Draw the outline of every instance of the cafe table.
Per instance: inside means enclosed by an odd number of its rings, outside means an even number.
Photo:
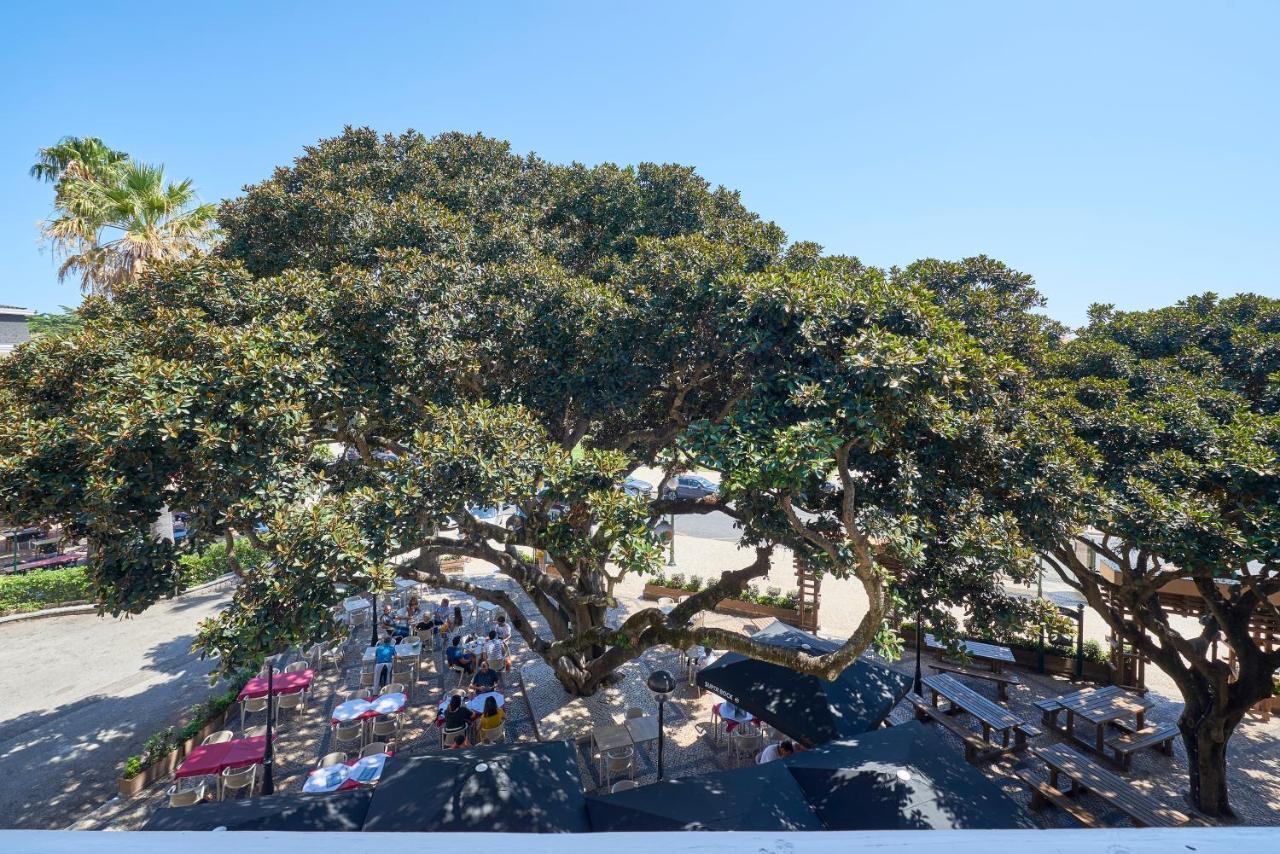
[[[192,750],[175,771],[175,777],[179,778],[218,775],[227,768],[238,768],[262,763],[265,755],[266,741],[265,735],[247,738],[237,739],[215,744],[202,745]]]
[[[281,673],[272,677],[271,691],[273,695],[309,690],[311,684],[314,678],[314,669],[305,670],[289,673]],[[238,695],[238,700],[253,699],[267,696],[268,680],[266,676],[257,676],[247,682]]]

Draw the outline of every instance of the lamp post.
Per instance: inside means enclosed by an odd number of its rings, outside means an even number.
[[[266,741],[263,760],[263,779],[260,793],[265,796],[274,794],[273,765],[274,754],[273,745],[273,719],[274,715],[273,690],[273,677],[274,669],[269,655],[266,659],[267,681],[267,719],[265,735]]]
[[[378,595],[375,590],[372,594],[372,616],[371,623],[372,625],[370,646],[376,646],[378,642],[378,620],[379,616],[378,609]]]
[[[675,543],[674,512],[669,515],[669,524],[671,528],[671,534],[669,546],[669,556],[667,565],[673,568],[676,564],[675,557]]]
[[[922,696],[921,652],[923,632],[923,627],[919,610],[917,610],[916,617],[915,667],[913,687],[914,693],[918,696]]]
[[[658,731],[657,766],[657,780],[661,781],[663,777],[664,731],[664,711],[665,701],[675,690],[676,682],[672,674],[665,670],[660,669],[652,672],[648,677],[647,686],[655,696],[658,702]]]

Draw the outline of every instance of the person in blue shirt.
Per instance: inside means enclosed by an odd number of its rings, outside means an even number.
[[[462,669],[469,675],[474,672],[475,658],[471,652],[463,650],[461,646],[461,636],[455,636],[450,647],[446,651],[446,661],[449,667],[458,667]]]

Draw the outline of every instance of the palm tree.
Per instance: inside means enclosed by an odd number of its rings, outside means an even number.
[[[44,224],[43,232],[62,261],[58,274],[60,280],[79,273],[83,290],[108,296],[122,283],[133,281],[154,262],[178,258],[202,250],[214,235],[214,206],[207,204],[196,205],[194,186],[190,180],[166,184],[163,168],[126,160],[112,162],[105,174],[84,167],[85,174],[72,175],[72,170],[81,171],[82,166],[62,166],[57,203],[58,215]]]
[[[128,155],[124,152],[109,148],[101,139],[94,137],[64,137],[56,145],[38,150],[36,163],[30,167],[31,177],[50,183],[61,184],[65,179],[82,178],[108,183],[113,172],[128,160]]]

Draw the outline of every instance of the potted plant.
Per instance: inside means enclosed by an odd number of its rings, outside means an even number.
[[[441,572],[459,572],[463,571],[465,564],[465,558],[459,555],[453,554],[442,554],[439,559],[439,567]]]

